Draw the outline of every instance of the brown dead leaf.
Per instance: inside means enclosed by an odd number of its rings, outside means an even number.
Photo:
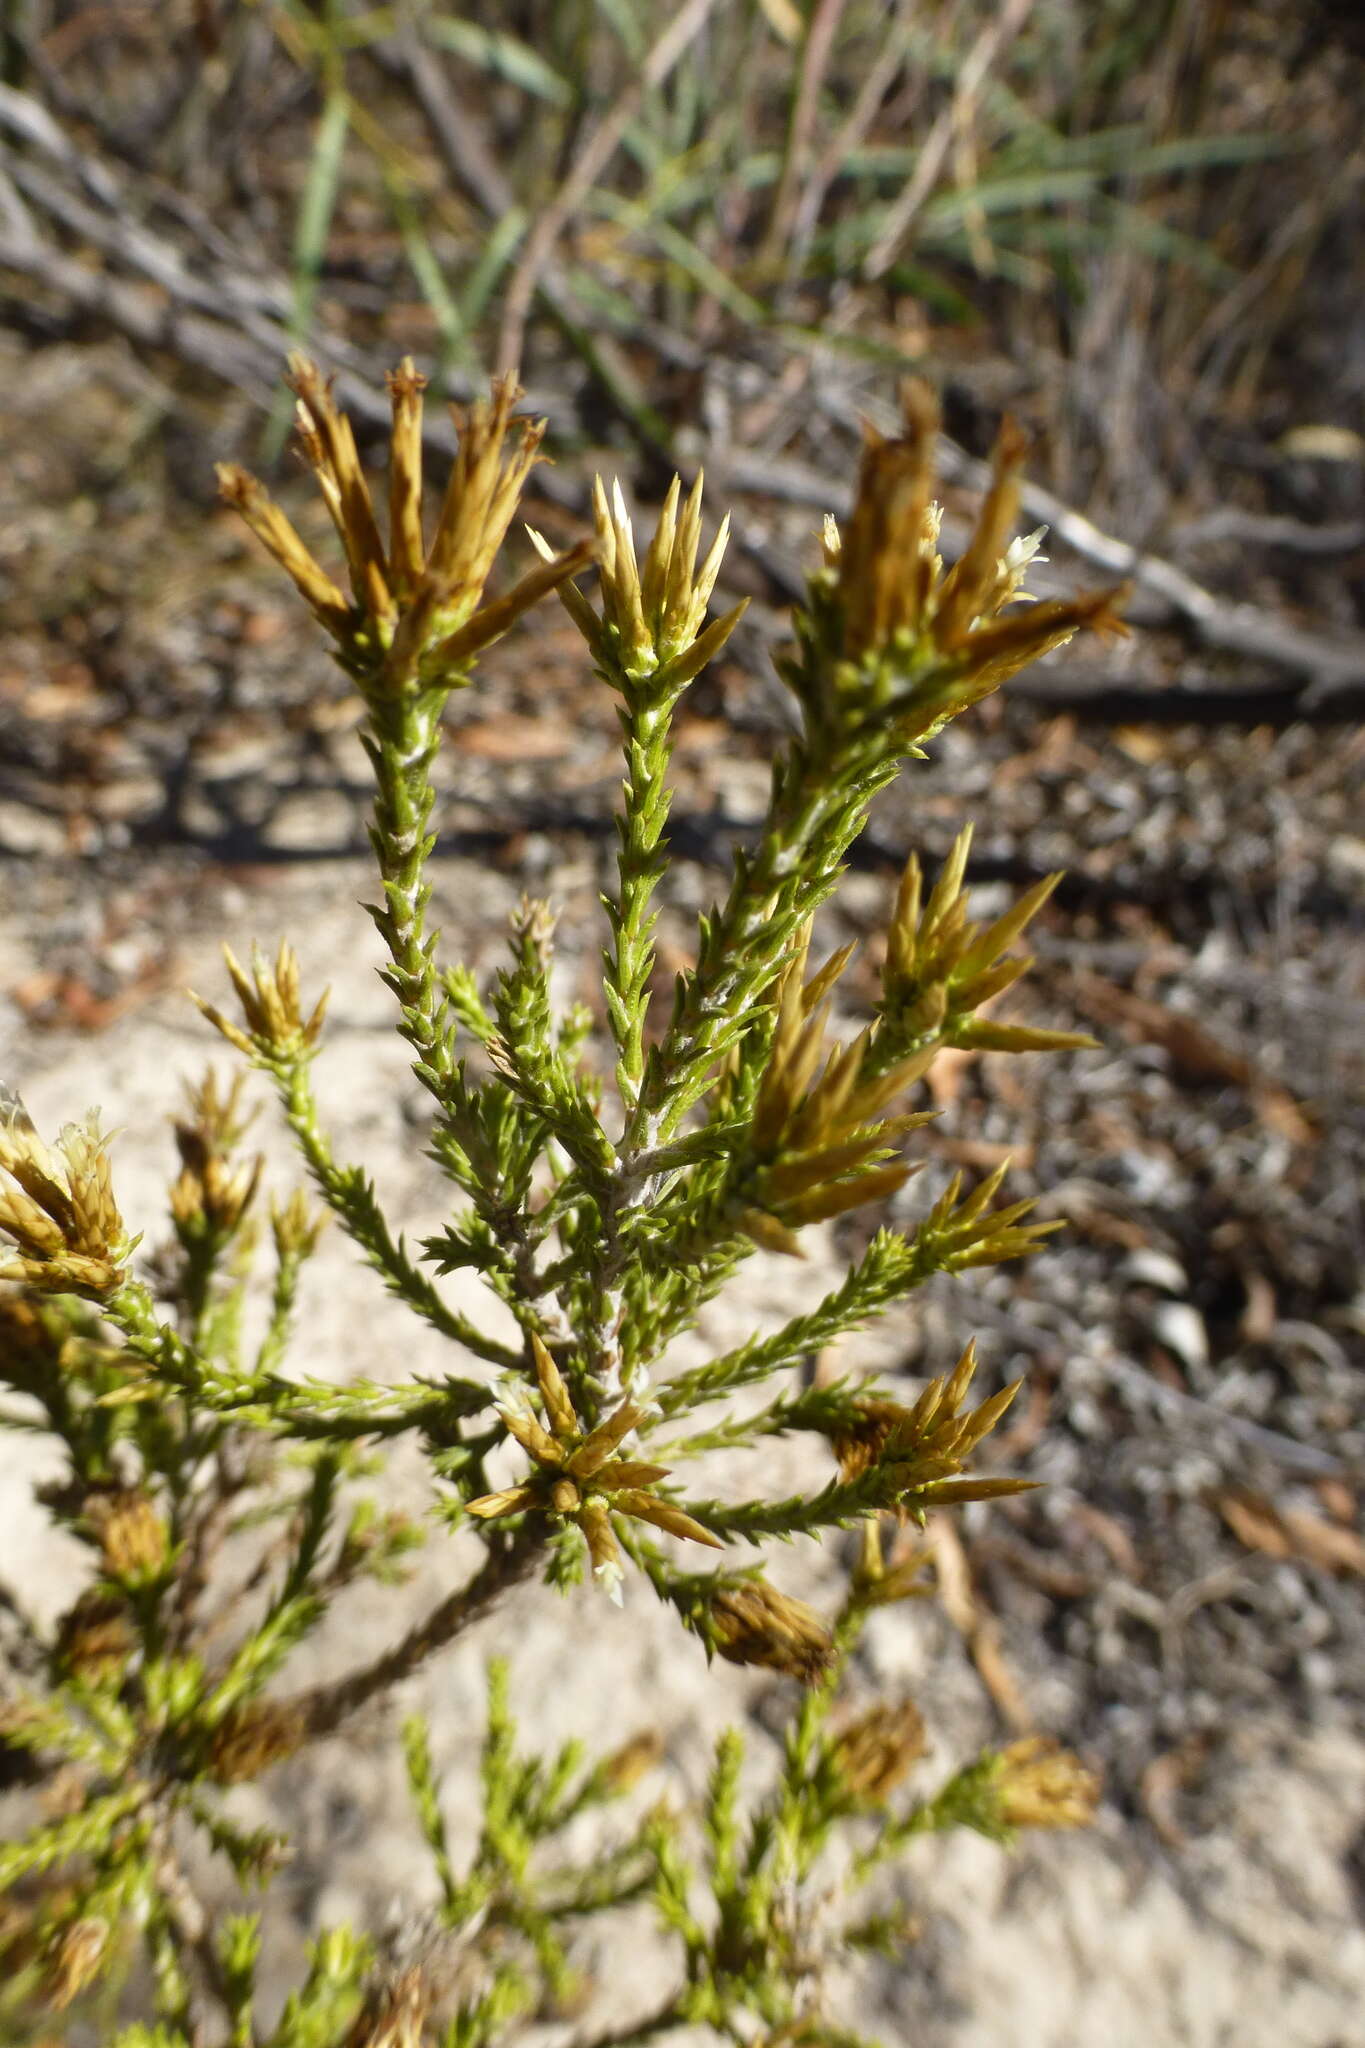
[[[1335,1573],[1365,1576],[1365,1543],[1358,1531],[1323,1520],[1308,1510],[1282,1510],[1282,1517],[1296,1552],[1308,1562]]]
[[[92,1033],[100,1032],[165,988],[171,978],[171,962],[149,962],[132,980],[111,994],[100,996],[77,974],[41,971],[24,979],[10,990],[12,999],[30,1024],[36,1028],[68,1029]]]
[[[1238,1334],[1243,1342],[1260,1344],[1268,1342],[1273,1333],[1278,1316],[1277,1300],[1274,1287],[1264,1273],[1253,1267],[1241,1267],[1238,1272],[1246,1293],[1246,1301],[1238,1326]]]
[[[1354,1524],[1358,1515],[1358,1503],[1356,1495],[1351,1486],[1341,1479],[1330,1477],[1322,1477],[1315,1482],[1314,1490],[1328,1514],[1334,1521],[1348,1525]]]
[[[996,1619],[982,1611],[974,1587],[970,1565],[960,1537],[950,1518],[931,1516],[926,1530],[927,1544],[933,1556],[939,1595],[947,1617],[963,1636],[981,1678],[1005,1723],[1018,1733],[1031,1727],[1031,1718],[1018,1681],[1002,1651]]]
[[[1006,1464],[1016,1463],[1035,1448],[1044,1433],[1051,1407],[1051,1397],[1047,1387],[1037,1377],[1028,1379],[1023,1390],[1023,1398],[1016,1403],[1003,1427],[998,1429],[993,1439],[997,1457]]]
[[[1016,1538],[1004,1538],[987,1535],[971,1545],[971,1559],[976,1566],[993,1563],[1008,1575],[1012,1574],[1056,1600],[1077,1600],[1094,1591],[1095,1582],[1091,1574],[1071,1567],[1043,1551]]]
[[[1235,1488],[1219,1491],[1213,1498],[1220,1514],[1233,1535],[1246,1547],[1279,1559],[1295,1558],[1329,1571],[1365,1577],[1365,1544],[1357,1530],[1327,1521],[1308,1510],[1280,1508],[1265,1496],[1247,1489]]]
[[[507,712],[494,719],[464,725],[451,732],[451,744],[457,752],[492,761],[544,760],[561,758],[571,750],[575,736],[574,730],[550,717],[533,717]]]
[[[944,1609],[953,1625],[965,1636],[970,1636],[979,1621],[970,1569],[965,1550],[951,1520],[943,1516],[930,1516],[925,1536],[933,1556],[939,1594]]]
[[[980,1057],[973,1049],[948,1047],[937,1053],[926,1077],[926,1082],[935,1107],[941,1110],[949,1107],[956,1102],[966,1077],[967,1069]]]
[[[1171,750],[1170,735],[1155,726],[1130,726],[1115,727],[1111,735],[1114,743],[1131,759],[1145,766],[1150,766],[1165,759]]]
[[[1135,1039],[1166,1049],[1178,1073],[1187,1080],[1247,1086],[1253,1077],[1250,1063],[1236,1051],[1222,1044],[1197,1020],[1098,975],[1084,971],[1075,977],[1077,1000],[1094,1020],[1124,1025]]]
[[[977,1670],[1003,1720],[1016,1734],[1030,1731],[1032,1719],[1020,1685],[1001,1648],[997,1623],[988,1616],[980,1622],[969,1640],[969,1646]]]
[[[1252,1102],[1260,1119],[1267,1129],[1296,1146],[1305,1146],[1314,1143],[1318,1136],[1317,1128],[1287,1089],[1275,1083],[1260,1082],[1252,1090]]]
[[[1209,1752],[1211,1741],[1207,1734],[1190,1737],[1173,1749],[1159,1754],[1145,1767],[1140,1780],[1140,1796],[1143,1807],[1156,1833],[1172,1850],[1186,1847],[1187,1835],[1178,1818],[1178,1793],[1196,1781]]]
[[[1092,973],[1082,972],[1075,977],[1075,1001],[1094,1021],[1121,1024],[1136,1041],[1156,1045],[1166,1051],[1178,1078],[1196,1084],[1228,1085],[1248,1090],[1257,1113],[1268,1127],[1294,1144],[1307,1145],[1316,1139],[1315,1128],[1289,1090],[1258,1075],[1250,1060],[1214,1036],[1199,1020]]]
[[[935,1149],[954,1163],[989,1172],[1007,1161],[1026,1170],[1034,1164],[1035,1148],[1030,1145],[1012,1145],[968,1138],[943,1138]]]
[[[1098,1542],[1120,1572],[1135,1581],[1142,1577],[1141,1562],[1130,1534],[1116,1518],[1089,1503],[1078,1502],[1071,1508],[1070,1519]]]

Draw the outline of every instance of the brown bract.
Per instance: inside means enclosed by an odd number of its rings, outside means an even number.
[[[251,1781],[276,1762],[284,1760],[300,1747],[308,1733],[306,1717],[295,1708],[258,1699],[233,1709],[214,1731],[209,1750],[209,1770],[218,1783],[227,1785]]]
[[[1042,535],[1011,539],[1019,508],[1019,481],[1028,447],[1026,435],[1008,418],[1002,425],[993,455],[993,478],[965,550],[946,574],[937,548],[942,511],[932,500],[934,448],[940,425],[939,403],[927,384],[909,379],[902,389],[903,432],[891,438],[867,428],[852,514],[842,535],[832,520],[825,523],[825,561],[833,582],[840,624],[839,657],[855,666],[899,652],[950,660],[959,685],[958,709],[1083,628],[1106,634],[1126,632],[1115,608],[1127,585],[1040,604],[1023,601],[1022,580]]]
[[[615,682],[637,684],[657,676],[669,692],[682,688],[721,650],[747,606],[747,598],[707,626],[706,613],[726,548],[730,522],[726,514],[701,565],[696,566],[701,529],[702,475],[700,471],[685,502],[681,502],[681,479],[674,475],[642,567],[638,562],[632,524],[617,480],[609,495],[600,475],[593,482],[593,505],[602,605],[601,618],[571,581],[560,584],[560,597],[606,676]],[[532,530],[529,537],[547,563],[552,560],[549,544]]]
[[[305,1021],[301,1006],[298,956],[288,942],[281,942],[273,969],[260,949],[253,947],[250,974],[237,960],[230,947],[223,945],[223,958],[243,1012],[245,1030],[226,1018],[216,1007],[192,992],[191,997],[204,1015],[235,1048],[251,1057],[260,1057],[270,1061],[302,1058],[317,1046],[329,993],[326,989]]]
[[[803,986],[804,945],[784,977],[779,998],[777,1026],[753,1113],[749,1143],[758,1169],[737,1220],[749,1235],[769,1249],[797,1252],[796,1228],[895,1194],[915,1169],[892,1158],[894,1142],[929,1119],[926,1112],[882,1117],[886,1104],[925,1073],[933,1056],[932,1049],[895,1064],[889,1071],[865,1079],[869,1032],[842,1047],[827,1046],[822,1000],[850,953],[846,948]]]
[[[995,1024],[975,1013],[1019,981],[1034,964],[1028,955],[1005,956],[1051,896],[1061,878],[1060,872],[1044,877],[988,926],[970,922],[964,880],[973,834],[969,825],[958,835],[925,902],[920,862],[912,855],[904,871],[888,933],[880,1027],[897,1044],[909,1045],[922,1035],[937,1034],[944,1043],[998,1051],[1082,1050],[1097,1043],[1086,1034]]]
[[[109,1921],[102,1916],[86,1914],[63,1927],[53,1940],[46,1959],[44,1992],[46,2004],[55,2011],[64,2011],[97,1977],[108,1953],[112,1931]]]
[[[431,2038],[424,2028],[433,2000],[433,1991],[423,1971],[413,1966],[392,1981],[375,1988],[367,1995],[361,2011],[344,2039],[343,2048],[425,2048]]]
[[[850,1798],[858,1804],[879,1805],[901,1784],[916,1763],[928,1753],[929,1744],[923,1716],[912,1700],[899,1703],[879,1702],[852,1721],[834,1738],[830,1753],[832,1763]]]
[[[1089,1826],[1093,1821],[1101,1793],[1100,1777],[1073,1754],[1046,1737],[1030,1737],[1009,1745],[1001,1754],[994,1789],[1000,1823],[1011,1828],[1071,1829]]]

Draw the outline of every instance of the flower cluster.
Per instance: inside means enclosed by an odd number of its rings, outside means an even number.
[[[19,1098],[3,1090],[0,1094],[0,1169],[13,1185],[0,1183],[0,1229],[13,1241],[16,1253],[0,1262],[0,1278],[18,1280],[43,1291],[107,1295],[125,1278],[123,1264],[132,1248],[113,1196],[106,1139],[101,1133],[95,1111],[81,1124],[69,1124],[60,1132],[54,1152],[42,1141]]]

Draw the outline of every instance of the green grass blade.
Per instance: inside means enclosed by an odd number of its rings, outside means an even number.
[[[292,298],[288,328],[292,344],[303,345],[308,337],[338,194],[350,121],[350,99],[340,81],[327,90],[314,138],[314,147],[300,201],[292,250],[291,282]],[[264,458],[272,462],[278,457],[287,434],[291,407],[283,393],[272,410],[264,439]]]
[[[533,97],[559,108],[571,107],[577,98],[573,87],[542,56],[510,31],[483,27],[467,19],[437,15],[426,22],[427,40],[483,71],[515,85]]]

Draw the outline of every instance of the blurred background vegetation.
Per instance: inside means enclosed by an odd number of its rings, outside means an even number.
[[[752,365],[757,396],[725,430],[770,454],[801,435],[812,362],[856,366],[851,382],[913,365],[946,383],[952,425],[975,443],[1006,404],[1042,433],[1048,480],[1144,545],[1211,506],[1343,511],[1329,440],[1284,453],[1285,432],[1325,424],[1359,433],[1362,390],[1359,97],[1365,36],[1350,5],[1161,0],[547,0],[461,9],[424,0],[369,7],[360,0],[4,0],[3,78],[48,119],[7,108],[9,255],[30,231],[48,251],[160,289],[170,304],[274,342],[277,333],[358,369],[411,349],[455,393],[509,362],[557,394],[559,450],[571,417],[591,433],[606,417],[664,460],[708,412],[708,364]],[[33,257],[11,319],[49,325],[81,291]],[[221,344],[216,366],[243,373],[252,352]]]

